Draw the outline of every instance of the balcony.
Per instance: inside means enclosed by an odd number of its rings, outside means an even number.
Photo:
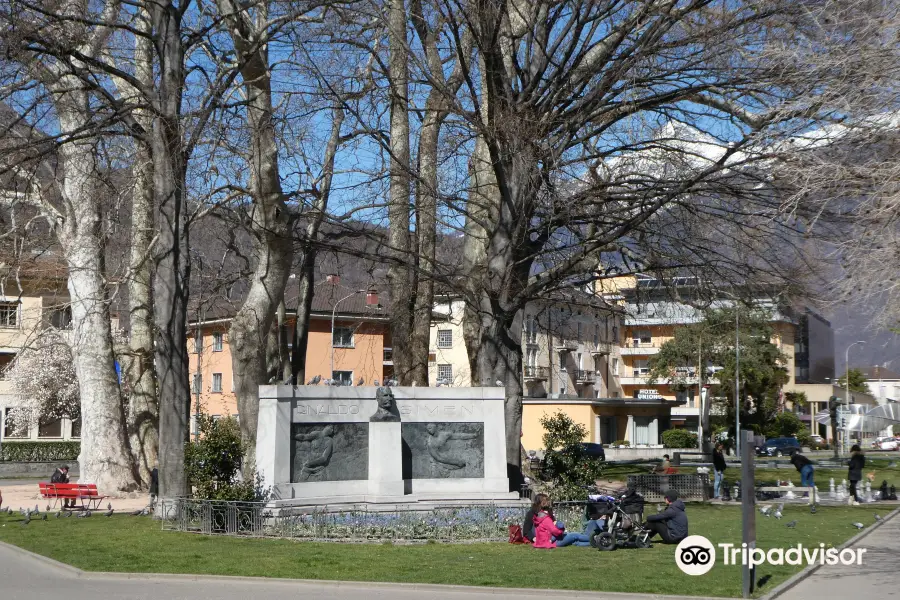
[[[608,355],[611,353],[612,345],[607,342],[599,342],[594,344],[590,352],[592,356]]]
[[[393,365],[393,361],[392,348],[386,347],[383,350],[383,365]]]
[[[573,375],[574,380],[579,383],[593,383],[596,377],[596,372],[589,370],[581,370],[579,369],[571,371]]]
[[[629,339],[626,344],[620,350],[621,355],[642,356],[646,356],[653,355],[658,353],[663,342],[661,341],[641,342]]]
[[[549,379],[549,368],[541,366],[533,366],[525,365],[523,372],[525,382],[534,381],[545,381]]]

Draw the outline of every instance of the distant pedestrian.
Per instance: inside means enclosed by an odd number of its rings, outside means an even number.
[[[724,473],[727,467],[724,455],[724,448],[722,443],[717,443],[713,453],[714,479],[714,499],[721,499],[721,493],[724,481]]]
[[[150,473],[149,491],[150,497],[150,507],[151,511],[155,510],[157,500],[159,492],[158,467],[154,466]]]
[[[801,475],[801,487],[814,487],[814,467],[811,460],[800,452],[796,452],[791,456],[790,461]]]
[[[848,463],[848,479],[850,482],[850,497],[847,502],[851,505],[859,505],[860,500],[858,494],[857,485],[862,479],[862,472],[866,463],[865,457],[859,445],[853,445],[851,449],[851,456]]]
[[[669,474],[671,469],[670,456],[664,453],[662,462],[654,469],[655,472],[661,474]]]

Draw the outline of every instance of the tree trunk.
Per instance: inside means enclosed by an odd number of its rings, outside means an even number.
[[[395,341],[393,347],[394,375],[401,385],[410,385],[412,381],[412,358],[411,349],[405,341],[410,339],[413,322],[413,288],[410,267],[410,130],[409,119],[407,17],[404,0],[388,0],[388,19],[390,94],[390,182],[388,206],[389,232],[389,245],[388,254],[391,259],[388,275],[391,299],[391,337]]]
[[[130,387],[128,426],[131,445],[141,483],[149,485],[150,471],[158,464],[159,412],[154,361],[154,333],[152,292],[153,264],[150,254],[155,229],[154,216],[154,193],[152,149],[144,140],[138,140],[133,171],[130,277],[128,282],[130,335],[128,353],[129,359],[125,374]],[[135,36],[135,77],[150,88],[153,84],[152,44],[149,37]],[[142,107],[135,110],[135,118],[146,133],[152,131],[152,119]],[[149,15],[142,8],[138,27],[140,31],[150,33],[151,27]]]
[[[293,380],[296,385],[303,385],[311,379],[312,375],[306,372],[307,349],[309,334],[309,322],[314,294],[314,283],[316,251],[312,244],[308,244],[300,261],[298,288],[298,298],[293,335],[293,349],[291,359],[291,369]]]
[[[292,220],[281,185],[273,113],[270,72],[266,45],[255,43],[266,35],[262,28],[269,14],[264,4],[255,15],[255,29],[251,26],[249,12],[234,5],[228,0],[220,0],[220,11],[231,16],[231,33],[240,62],[247,98],[247,120],[250,136],[249,157],[253,206],[250,217],[250,227],[253,235],[256,264],[244,303],[232,321],[229,336],[242,440],[245,446],[245,454],[242,470],[246,479],[255,471],[255,452],[259,402],[259,385],[267,382],[269,369],[267,357],[276,309],[283,298],[293,259]]]
[[[416,233],[418,237],[418,255],[419,267],[414,305],[412,329],[410,333],[408,355],[411,385],[429,386],[428,367],[431,323],[434,295],[434,276],[435,272],[438,183],[438,145],[443,115],[437,93],[433,92],[426,103],[425,117],[421,128],[418,157],[419,163],[419,178],[416,188]]]
[[[57,232],[67,263],[69,274],[68,287],[71,299],[72,321],[71,343],[82,406],[81,453],[79,459],[82,481],[96,484],[99,489],[109,492],[134,490],[137,484],[126,432],[124,409],[115,368],[115,359],[104,273],[104,250],[101,238],[101,209],[98,198],[98,191],[93,184],[97,173],[94,163],[96,150],[93,140],[89,139],[60,145],[59,153],[63,174],[62,191],[65,207],[65,218]],[[88,124],[86,95],[67,92],[62,94],[57,104],[62,132],[79,131]],[[60,84],[71,89],[79,89],[76,81],[64,81]],[[74,109],[70,114],[64,105]]]
[[[290,334],[288,327],[284,299],[282,294],[282,298],[278,305],[276,312],[278,347],[278,382],[290,383],[292,378],[291,369],[291,359],[288,339]]]
[[[187,309],[190,269],[185,188],[186,166],[180,121],[184,76],[184,51],[181,38],[181,13],[169,0],[154,5],[151,10],[155,43],[158,52],[159,112],[153,123],[153,175],[157,221],[156,270],[154,282],[154,313],[156,328],[155,353],[159,398],[159,477],[160,497],[164,500],[187,495],[189,491],[184,464],[184,451],[190,435],[190,396],[187,339]]]

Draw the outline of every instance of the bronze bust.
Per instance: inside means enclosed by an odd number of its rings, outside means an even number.
[[[370,418],[370,422],[398,422],[401,420],[399,412],[397,408],[393,394],[390,388],[386,387],[379,387],[376,391],[376,399],[378,403],[378,407],[376,411]]]

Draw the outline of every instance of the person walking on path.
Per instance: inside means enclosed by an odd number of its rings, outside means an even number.
[[[814,487],[814,467],[812,461],[798,451],[791,456],[790,461],[801,475],[801,487]]]
[[[721,499],[721,493],[724,481],[724,473],[727,467],[724,455],[724,449],[722,443],[717,443],[713,453],[714,479],[714,499]]]
[[[859,498],[857,488],[858,483],[862,478],[862,472],[866,463],[866,459],[859,445],[853,445],[851,449],[851,456],[848,463],[848,479],[850,482],[850,497],[847,502],[851,505],[859,505]]]

